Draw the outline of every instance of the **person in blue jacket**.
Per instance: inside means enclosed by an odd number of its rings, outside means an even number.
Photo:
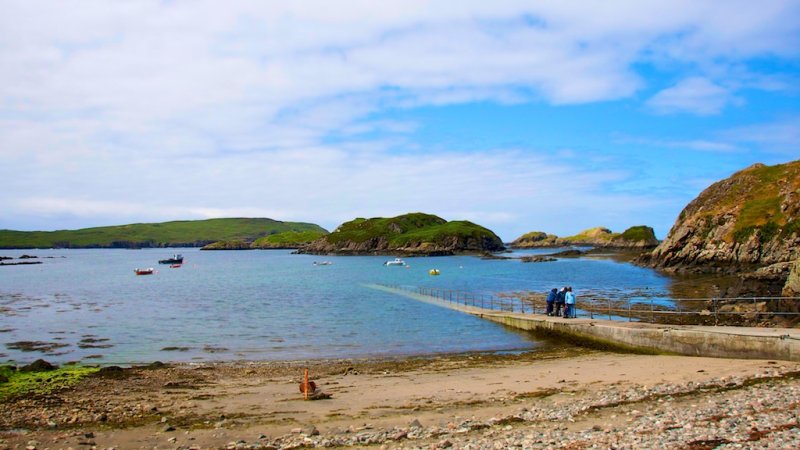
[[[557,288],[553,288],[548,294],[546,298],[546,316],[553,316],[554,305],[558,297]]]
[[[556,301],[555,316],[562,316],[562,309],[565,305],[565,301],[566,287],[562,287],[558,292]]]
[[[567,287],[565,295],[565,309],[564,318],[576,318],[575,305],[576,307],[576,296],[572,291],[572,287]]]

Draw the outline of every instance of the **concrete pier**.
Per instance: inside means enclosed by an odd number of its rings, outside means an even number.
[[[601,346],[614,347],[636,352],[676,354],[693,356],[800,361],[800,328],[771,328],[681,325],[667,325],[594,319],[567,319],[539,314],[528,314],[500,311],[464,305],[406,291],[372,284],[370,287],[439,306],[464,312],[511,327],[530,331],[540,335],[580,341]]]

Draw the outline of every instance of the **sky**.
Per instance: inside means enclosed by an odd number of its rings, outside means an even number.
[[[757,162],[771,165],[800,159],[800,2],[794,1],[426,1],[68,1],[0,1],[0,229],[51,230],[135,223],[227,217],[259,217],[316,223],[330,230],[347,220],[422,211],[451,220],[470,220],[492,229],[506,242],[533,230],[567,236],[597,225],[620,231],[635,225],[650,225],[663,239],[685,205],[712,183]]]

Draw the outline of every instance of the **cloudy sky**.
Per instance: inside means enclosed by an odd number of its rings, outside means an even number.
[[[494,229],[505,241],[535,229],[567,236],[598,224],[617,230],[648,223],[662,239],[685,204],[709,184],[753,163],[775,164],[800,159],[800,1],[452,1],[65,1],[0,1],[0,229],[48,230],[141,222],[243,216],[314,222],[330,229],[351,218],[395,215],[412,211],[431,212],[449,220],[468,219]]]

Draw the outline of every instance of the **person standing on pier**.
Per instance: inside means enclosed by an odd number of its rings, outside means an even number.
[[[554,309],[554,305],[558,297],[557,288],[553,288],[548,294],[546,298],[546,316],[553,316]]]
[[[563,287],[563,288],[559,290],[557,295],[556,304],[555,316],[561,316],[562,314],[562,309],[565,305],[565,301],[566,287]]]
[[[567,287],[565,295],[565,309],[564,318],[576,318],[576,313],[575,309],[576,303],[576,296],[572,291],[572,287]]]

